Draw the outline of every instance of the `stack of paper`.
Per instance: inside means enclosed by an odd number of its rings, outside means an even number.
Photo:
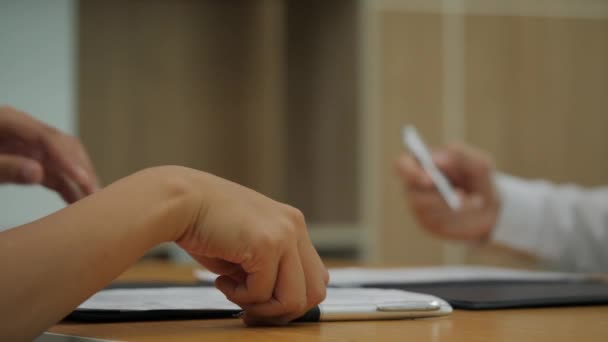
[[[339,268],[329,269],[331,286],[358,286],[376,284],[410,284],[475,281],[535,281],[582,280],[589,279],[590,275],[585,274],[521,270],[505,268],[480,266],[441,266],[429,267],[368,269],[370,268]],[[198,279],[207,282],[213,282],[217,276],[210,272],[198,269],[195,273]]]
[[[398,290],[348,288],[329,288],[326,299],[316,309],[318,313],[315,321],[346,320],[394,319],[430,317],[446,315],[452,312],[451,306],[446,302],[434,296]],[[77,310],[86,311],[86,310],[115,312],[174,311],[192,310],[214,312],[221,316],[222,311],[236,312],[241,311],[239,307],[226,299],[220,291],[212,287],[171,287],[169,288],[139,288],[102,290],[80,305]]]

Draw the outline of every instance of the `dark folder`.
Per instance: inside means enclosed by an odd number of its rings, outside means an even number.
[[[608,283],[597,280],[574,281],[564,280],[552,281],[468,281],[441,283],[395,284],[366,284],[365,287],[386,288],[393,288],[435,295],[447,301],[456,309],[480,310],[489,309],[524,308],[556,306],[593,305],[608,305]]]
[[[230,318],[239,312],[235,310],[233,312],[226,310],[222,311],[214,310],[158,310],[136,311],[100,310],[76,309],[65,318],[65,320],[83,322],[108,322],[141,321],[166,320],[201,319],[220,318]],[[202,286],[198,284],[169,283],[165,282],[131,282],[129,283],[116,283],[109,285],[106,289],[150,288],[161,288],[175,286],[185,287],[186,286]]]

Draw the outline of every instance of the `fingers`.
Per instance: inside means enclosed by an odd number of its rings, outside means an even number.
[[[201,196],[204,202],[195,206],[197,218],[177,239],[178,244],[192,254],[204,256],[196,259],[202,264],[220,275],[216,280],[215,286],[230,300],[244,309],[243,318],[247,324],[285,324],[303,315],[307,309],[317,304],[324,299],[326,285],[329,280],[327,272],[307,235],[305,219],[300,211],[270,199],[251,190],[208,174],[201,174],[199,179],[206,185]],[[241,267],[235,270],[232,265]]]
[[[400,177],[405,183],[408,188],[421,189],[426,189],[433,188],[433,183],[430,177],[422,168],[417,161],[412,155],[405,153],[397,160],[396,167],[397,172]]]
[[[98,190],[99,186],[98,178],[95,169],[89,156],[82,144],[78,139],[72,138],[74,141],[74,148],[79,160],[82,167],[87,176],[85,181],[82,182],[81,185],[87,194],[93,193]]]
[[[304,217],[300,211],[290,208],[298,237],[297,245],[287,249],[285,255],[280,262],[273,296],[269,302],[245,307],[245,314],[243,318],[246,324],[251,325],[269,324],[274,325],[285,324],[302,316],[305,312],[323,301],[326,295],[326,288],[329,281],[329,275],[318,254],[309,240]]]
[[[299,245],[298,250],[300,253],[300,258],[305,277],[306,291],[306,303],[303,312],[305,312],[322,302],[326,296],[326,289],[329,282],[329,274],[317,252],[310,241],[307,236],[306,242],[302,241]],[[298,316],[290,319],[290,320],[300,317]]]
[[[463,145],[457,144],[453,144],[441,149],[433,152],[433,160],[436,165],[447,177],[454,186],[461,188],[469,192],[484,191],[492,184],[490,175],[493,168],[493,164],[490,158],[480,151],[476,149]],[[420,166],[414,157],[408,154],[404,153],[399,159],[397,163],[397,170],[399,175],[409,188],[427,189],[433,186],[431,178]]]
[[[0,155],[0,183],[7,183],[30,184],[40,183],[44,176],[43,167],[35,160],[20,156],[14,155]]]
[[[85,195],[79,186],[64,174],[62,174],[58,171],[52,172],[47,171],[44,179],[42,184],[46,187],[53,190],[59,194],[65,202],[70,204],[75,202],[79,200],[85,196]]]
[[[443,166],[450,166],[465,170],[471,173],[478,173],[483,170],[483,168],[487,167],[488,160],[481,152],[468,146],[460,144],[453,144],[446,146],[445,150],[440,150],[438,155],[434,159],[434,161]]]
[[[0,107],[0,147],[0,151],[8,151],[12,154],[28,157],[37,161],[43,170],[45,178],[41,183],[50,188],[59,192],[62,197],[70,203],[94,192],[98,188],[97,178],[92,164],[86,152],[78,139],[63,133],[25,113],[9,107]]]
[[[57,192],[68,204],[76,201],[91,193],[91,189],[85,187],[85,189],[74,180],[74,178],[66,174],[65,168],[61,166],[47,149],[34,145],[29,145],[20,140],[11,140],[0,143],[0,153],[13,156],[13,159],[16,163],[22,160],[30,161],[24,165],[23,175],[20,176],[18,169],[7,169],[5,166],[5,172],[12,170],[13,174],[12,178],[5,180],[6,182],[27,183],[38,183]],[[64,149],[63,154],[69,154]],[[65,155],[59,157],[65,160]]]
[[[279,257],[273,257],[274,253],[272,248],[267,247],[259,248],[255,248],[260,252],[253,256],[254,260],[249,260],[241,264],[242,269],[247,275],[244,282],[237,282],[229,277],[219,277],[216,282],[216,287],[225,294],[228,299],[241,306],[267,302],[272,298],[279,265],[277,261]],[[265,243],[261,246],[270,246]]]
[[[298,251],[300,254],[300,258],[305,277],[306,289],[306,306],[304,311],[306,311],[323,301],[326,296],[326,289],[329,282],[329,274],[319,255],[310,240],[303,215],[301,215],[299,219],[302,227],[300,230],[302,236],[298,242]]]
[[[247,325],[281,325],[299,317],[305,310],[307,306],[306,289],[306,284],[302,264],[295,245],[290,247],[280,262],[276,284],[272,298],[266,302],[254,305],[244,306],[245,311],[243,319]]]
[[[419,222],[426,230],[435,235],[446,238],[464,240],[476,239],[487,232],[490,227],[490,221],[485,220],[490,212],[486,206],[482,197],[478,195],[469,195],[461,191],[457,191],[461,201],[461,207],[457,212],[448,207],[443,198],[435,192],[428,191],[426,192],[415,192],[410,194],[413,209]]]
[[[264,248],[254,248],[253,262],[245,262],[240,265],[241,269],[236,274],[228,275],[226,269],[221,270],[222,276],[218,277],[215,284],[217,288],[225,294],[227,298],[243,308],[244,312],[243,319],[247,325],[280,325],[285,324],[301,316],[309,309],[321,302],[325,297],[329,276],[318,254],[310,242],[306,229],[305,221],[301,212],[289,207],[290,223],[284,225],[283,234],[277,233],[276,239],[259,238],[253,243]],[[205,265],[210,265],[207,260],[199,260]],[[258,260],[257,253],[266,257]],[[277,249],[277,253],[272,252]]]
[[[448,145],[448,146],[434,155],[434,160],[440,168],[446,172],[450,178],[460,180],[457,183],[465,186],[469,192],[480,192],[486,194],[492,190],[493,184],[491,177],[492,169],[494,168],[492,160],[484,153],[474,148],[465,145],[457,144]]]
[[[54,132],[45,139],[45,145],[47,157],[45,161],[49,169],[54,170],[58,173],[58,177],[70,179],[79,188],[82,193],[81,198],[96,191],[98,187],[97,176],[90,160],[80,142],[75,138],[63,134],[59,132]]]
[[[190,253],[191,256],[208,270],[216,274],[230,276],[235,276],[244,272],[240,265],[227,261],[215,258],[211,258],[203,256]]]

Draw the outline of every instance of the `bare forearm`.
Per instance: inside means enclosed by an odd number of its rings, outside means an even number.
[[[146,250],[161,242],[174,240],[180,232],[189,224],[192,217],[184,203],[188,196],[183,185],[163,175],[163,168],[144,171],[124,179],[95,194],[45,218],[0,234],[0,268],[3,280],[0,285],[0,340],[25,339],[33,337],[69,313],[76,306],[108,283],[144,254]]]

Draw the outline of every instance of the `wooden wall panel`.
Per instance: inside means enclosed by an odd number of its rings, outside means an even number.
[[[587,185],[607,184],[608,178],[608,158],[605,158],[608,145],[608,50],[608,19],[495,16],[479,16],[466,17],[466,107],[467,137],[470,142],[488,150],[496,157],[498,165],[503,170],[526,177],[539,177],[561,182],[575,182]]]
[[[101,1],[85,0],[80,3],[79,70],[79,93],[80,131],[104,182],[109,182],[142,168],[162,164],[179,164],[209,171],[254,188],[275,197],[282,198],[283,168],[282,93],[283,85],[283,2],[274,0],[260,1]]]
[[[608,55],[608,19],[497,16],[493,15],[473,15],[466,18],[466,105],[467,141],[492,153],[500,170],[528,178],[542,178],[560,182],[573,182],[587,186],[607,184],[608,179],[608,159],[605,152],[608,145]],[[472,249],[468,254],[469,262],[529,266],[535,265],[528,257],[488,248]]]
[[[350,256],[356,254],[360,199],[359,195],[358,54],[358,1],[239,0],[165,1],[157,0],[80,0],[79,71],[79,97],[80,131],[103,181],[107,183],[146,167],[164,164],[180,164],[207,171],[232,180],[302,209],[314,231],[311,235],[317,244],[333,250],[333,256],[347,251]]]
[[[355,1],[345,0],[327,2],[322,0],[308,1],[288,0],[287,25],[287,93],[286,99],[287,143],[289,150],[286,167],[288,175],[287,200],[304,211],[311,222],[322,222],[326,224],[356,224],[359,218],[358,208],[359,198],[359,179],[358,160],[359,156],[358,93],[358,9]]]
[[[376,113],[367,113],[375,116],[380,122],[381,150],[377,152],[382,155],[381,162],[378,166],[381,188],[380,214],[375,228],[379,234],[378,247],[379,260],[389,262],[414,263],[440,263],[442,259],[442,243],[418,228],[406,207],[403,197],[403,189],[395,174],[393,167],[395,160],[403,150],[400,138],[400,130],[403,124],[415,124],[430,144],[436,145],[443,142],[442,120],[442,80],[443,76],[441,35],[442,31],[442,19],[440,13],[382,12],[379,21],[379,35],[381,50],[379,54],[379,106]]]
[[[378,65],[371,66],[380,84],[375,90],[378,104],[374,112],[380,125],[378,150],[383,156],[378,176],[382,185],[377,223],[377,244],[380,260],[389,261],[433,263],[452,262],[456,259],[469,262],[530,267],[535,265],[532,259],[503,250],[476,248],[453,260],[449,259],[460,253],[446,253],[448,245],[430,238],[417,227],[409,212],[403,209],[399,184],[391,172],[390,165],[401,148],[397,130],[405,121],[416,124],[431,145],[445,144],[449,132],[461,132],[464,141],[486,150],[494,156],[500,169],[518,175],[531,178],[540,177],[561,182],[569,181],[587,185],[606,184],[608,177],[608,159],[603,158],[608,142],[608,43],[608,19],[580,10],[582,18],[573,13],[563,16],[536,16],[516,15],[516,9],[508,6],[509,14],[501,14],[499,9],[479,3],[481,11],[468,2],[466,7],[450,7],[453,12],[445,12],[447,7],[438,2],[393,1],[384,8],[378,4],[374,21],[378,28],[375,35],[381,50],[374,55]],[[455,122],[444,102],[462,90],[446,87],[449,73],[462,76],[464,115],[461,122]],[[462,16],[463,33],[452,35],[462,40],[457,42],[446,40],[446,22],[457,23],[453,16]],[[442,63],[442,57],[461,51],[463,64]],[[534,7],[534,13],[542,13],[541,8]],[[462,70],[446,70],[446,66]]]

